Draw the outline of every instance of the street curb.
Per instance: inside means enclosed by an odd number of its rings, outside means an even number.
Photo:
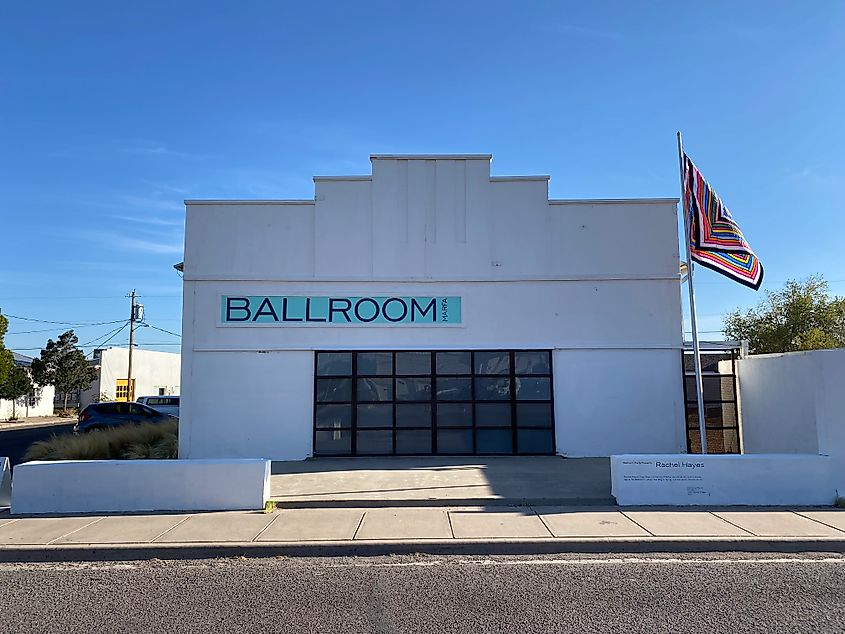
[[[102,545],[23,546],[0,546],[0,563],[35,563],[151,560],[187,560],[242,557],[253,558],[288,557],[367,557],[415,554],[480,556],[495,555],[600,554],[671,554],[715,552],[720,553],[832,553],[845,554],[845,539],[792,538],[770,539],[742,539],[638,538],[632,539],[455,540],[361,541],[326,542],[130,544]]]

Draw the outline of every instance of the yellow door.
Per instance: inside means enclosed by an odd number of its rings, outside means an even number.
[[[130,392],[127,379],[117,379],[116,381],[115,400],[125,402],[130,400],[134,394],[135,379],[132,379],[132,388]]]

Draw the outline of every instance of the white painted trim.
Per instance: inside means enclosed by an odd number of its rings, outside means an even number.
[[[276,200],[266,199],[262,200],[256,199],[229,199],[225,200],[215,199],[207,200],[183,200],[185,205],[192,205],[196,206],[209,205],[219,206],[220,205],[310,205],[312,206],[316,204],[316,200]]]
[[[349,181],[372,181],[372,175],[351,175],[347,176],[313,176],[313,182],[324,181],[338,181],[342,182]]]
[[[473,343],[471,348],[477,350],[490,350],[531,349],[556,351],[585,350],[680,350],[682,346],[669,344],[631,345],[627,346],[595,345],[551,346],[547,343],[535,342],[528,344],[521,343],[516,344],[505,341],[498,341],[491,343]],[[263,347],[225,347],[211,348],[199,347],[193,348],[191,352],[202,353],[270,353],[311,351],[330,350],[344,350],[355,351],[364,349],[368,350],[398,350],[397,346],[392,344],[381,346],[368,345],[364,348],[359,344],[346,346],[332,345],[321,348],[313,345],[307,346]],[[467,350],[467,345],[452,345],[438,346],[431,344],[425,345],[407,345],[400,348],[404,350],[423,350],[428,351],[434,349],[439,351],[460,350]]]
[[[492,154],[370,154],[370,161],[377,160],[488,160],[492,160]]]
[[[549,199],[549,205],[569,205],[592,204],[677,204],[680,198],[637,198],[635,199]]]
[[[615,281],[670,281],[676,283],[680,281],[680,275],[640,275],[634,274],[563,276],[516,276],[504,278],[468,278],[462,277],[446,278],[386,277],[349,276],[341,278],[335,276],[281,277],[269,278],[260,274],[251,276],[239,275],[228,275],[219,273],[192,277],[184,276],[184,282],[234,282],[247,281],[251,282],[286,283],[300,282],[305,283],[401,283],[405,284],[416,283],[426,284],[435,283],[515,283],[538,282],[578,282],[585,283]]]

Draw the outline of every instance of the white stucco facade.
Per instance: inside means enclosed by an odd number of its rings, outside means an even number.
[[[186,201],[180,444],[180,458],[252,457],[299,460],[313,455],[315,351],[504,350],[550,350],[553,369],[554,451],[564,456],[606,456],[616,453],[681,453],[685,447],[681,354],[682,340],[676,200],[548,200],[548,176],[490,177],[491,156],[372,156],[372,176],[316,177],[314,201]],[[329,324],[322,322],[224,323],[220,302],[231,296],[380,297],[460,297],[461,322],[445,324]],[[238,399],[237,411],[226,405],[226,399]]]
[[[180,391],[181,363],[181,354],[139,349],[134,349],[133,354],[133,365],[132,376],[135,384],[134,397],[160,394],[179,395]],[[90,388],[80,395],[80,406],[83,407],[98,399],[111,400],[115,398],[118,381],[128,379],[128,348],[108,348],[99,352],[99,359],[94,361],[98,371],[97,377]]]

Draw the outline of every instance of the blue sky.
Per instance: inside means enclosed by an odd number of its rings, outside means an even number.
[[[76,324],[124,320],[128,315],[127,291],[137,287],[150,325],[179,332],[181,281],[170,266],[182,259],[183,198],[311,198],[314,174],[368,173],[370,152],[491,152],[494,175],[549,173],[551,198],[678,196],[675,130],[682,129],[687,150],[730,208],[766,267],[765,289],[778,288],[785,279],[823,273],[836,294],[845,295],[844,220],[840,191],[845,173],[843,107],[845,92],[845,2],[741,2],[393,2],[76,2],[4,3],[0,8],[0,178],[4,256],[0,277],[0,307],[5,315]],[[702,336],[718,339],[723,312],[755,304],[763,295],[702,270],[696,283]],[[63,331],[62,325],[12,318],[7,346],[27,353]],[[144,327],[137,334],[142,347],[176,351],[178,337]],[[115,324],[77,327],[82,343],[105,337]],[[108,343],[126,344],[126,329]]]

